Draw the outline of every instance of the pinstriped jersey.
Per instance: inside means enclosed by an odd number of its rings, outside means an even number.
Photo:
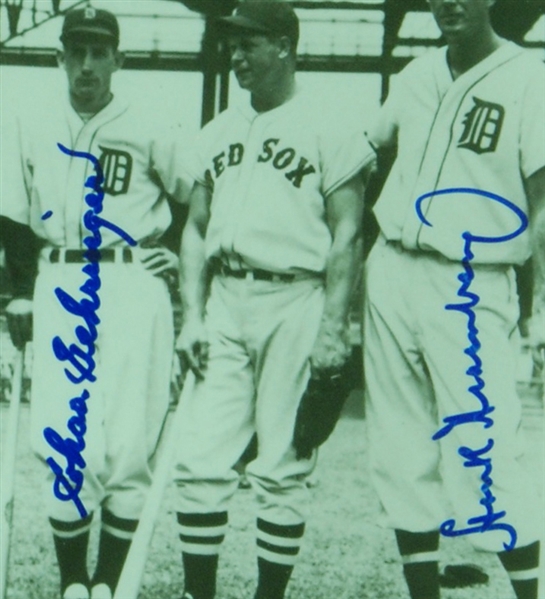
[[[520,224],[520,218],[502,203],[471,193],[437,195],[424,201],[421,208],[430,226],[423,224],[415,209],[415,201],[423,195],[441,189],[468,188],[494,194],[512,203],[528,215],[528,206],[524,185],[525,180],[545,165],[545,65],[511,42],[502,44],[495,52],[453,81],[448,65],[445,47],[413,61],[399,76],[370,136],[379,146],[397,142],[398,156],[374,211],[386,239],[401,241],[405,248],[437,251],[453,261],[463,259],[463,246],[459,238],[464,231],[487,237],[499,237],[513,232]],[[499,243],[474,244],[475,263],[523,263],[530,255],[528,231],[510,240]]]
[[[220,256],[234,266],[260,268],[282,273],[303,271],[323,272],[332,241],[326,220],[324,199],[374,159],[374,153],[362,132],[346,130],[336,125],[335,114],[322,108],[310,97],[299,90],[292,99],[275,109],[262,113],[255,112],[250,106],[234,107],[221,114],[203,129],[197,143],[192,175],[198,181],[208,186],[212,193],[211,210],[205,243],[207,257]]]
[[[90,191],[84,185],[88,176],[94,174],[91,161],[68,157],[58,149],[57,142],[70,149],[92,154],[100,160],[105,178],[103,187],[105,192],[102,217],[121,228],[138,241],[159,238],[170,224],[171,216],[166,197],[167,193],[179,201],[186,201],[189,183],[180,176],[183,171],[177,146],[176,131],[167,125],[161,126],[140,111],[132,108],[128,103],[115,97],[107,106],[85,123],[67,101],[35,111],[18,119],[15,142],[9,148],[14,150],[2,160],[6,165],[3,185],[2,214],[21,223],[29,224],[36,234],[53,246],[73,248],[84,248],[82,241],[89,233],[83,223],[83,216],[88,208],[84,195]],[[123,244],[123,240],[115,233],[104,227],[101,248]],[[50,210],[53,214],[45,221],[41,216]]]

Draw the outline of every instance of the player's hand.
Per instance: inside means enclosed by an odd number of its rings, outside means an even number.
[[[176,272],[179,266],[178,256],[174,253],[165,247],[162,246],[154,248],[140,248],[140,259],[145,268],[152,274],[156,276],[161,276],[168,271],[172,271]]]
[[[189,367],[198,379],[203,379],[208,361],[208,355],[209,345],[204,322],[200,319],[188,319],[184,323],[176,343],[176,350],[180,358],[182,369],[185,373]]]
[[[6,313],[8,328],[11,340],[14,346],[19,349],[22,349],[26,343],[32,339],[32,314],[33,304],[31,300],[22,298],[17,298],[10,301],[6,308]]]
[[[340,325],[325,321],[322,321],[319,331],[310,359],[313,376],[319,376],[319,373],[326,370],[340,369],[348,360],[351,354],[351,346],[349,341],[348,326],[347,324]]]
[[[528,323],[529,337],[533,360],[538,369],[543,370],[545,366],[544,362],[545,360],[545,307],[541,307],[540,309],[534,312]]]

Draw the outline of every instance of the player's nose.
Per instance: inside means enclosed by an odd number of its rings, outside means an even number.
[[[242,49],[240,47],[236,46],[237,47],[232,47],[230,51],[231,61],[232,64],[236,64],[240,63],[243,59],[244,57]]]
[[[85,53],[83,57],[82,64],[82,70],[85,71],[91,71],[93,67],[93,57],[91,52],[88,48]]]

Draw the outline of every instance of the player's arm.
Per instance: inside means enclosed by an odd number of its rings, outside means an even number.
[[[533,346],[537,351],[534,356],[545,349],[545,166],[536,172],[527,179],[526,186],[530,209],[529,228],[532,251],[533,277],[533,295],[531,329],[531,341]]]
[[[364,182],[371,167],[367,167],[364,174],[359,173],[334,191],[326,199],[327,222],[333,239],[326,267],[325,305],[316,341],[311,356],[311,366],[315,374],[321,370],[340,367],[348,360],[351,350],[349,339],[349,307],[353,292],[358,280],[362,261],[362,225]]]
[[[150,244],[141,244],[140,258],[144,267],[153,275],[163,277],[169,284],[173,284],[177,280],[176,273],[179,269],[179,262],[178,258],[180,246],[181,233],[187,218],[188,208],[188,200],[191,188],[191,178],[185,171],[186,155],[183,151],[183,144],[187,137],[183,132],[178,124],[173,124],[169,122],[158,128],[150,147],[150,177],[160,188],[166,196],[172,218],[171,223],[159,240]]]
[[[180,253],[180,292],[182,303],[182,328],[176,344],[176,349],[181,355],[182,359],[195,373],[199,377],[203,378],[208,356],[208,343],[204,323],[204,317],[205,305],[208,293],[209,276],[205,254],[205,237],[210,215],[211,192],[208,188],[197,181],[191,191],[188,219],[183,232]]]
[[[34,285],[37,272],[37,261],[41,243],[29,226],[1,216],[2,243],[5,250],[6,267],[11,281],[13,298],[6,307],[6,313],[8,328],[12,342],[18,348],[22,348],[26,342],[32,339],[32,301]]]

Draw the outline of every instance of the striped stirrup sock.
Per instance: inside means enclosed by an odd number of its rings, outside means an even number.
[[[509,577],[517,599],[538,599],[539,558],[540,548],[540,543],[537,541],[530,545],[499,553],[498,556],[504,567]]]
[[[78,583],[87,587],[89,584],[89,578],[87,568],[87,550],[93,514],[89,514],[86,518],[77,521],[69,522],[65,522],[50,518],[50,523],[52,528],[55,547],[60,572],[61,582],[61,596],[68,586]]]
[[[257,522],[258,585],[255,599],[283,599],[300,547],[305,527],[304,523],[289,525],[274,524],[258,517]]]
[[[185,577],[184,592],[194,599],[213,599],[215,595],[219,551],[227,530],[228,518],[227,512],[219,512],[203,514],[178,513],[177,516],[179,535],[182,545],[182,557]]]
[[[412,599],[439,599],[440,594],[438,561],[439,557],[439,532],[417,533],[399,530],[395,531],[398,548],[402,559],[404,576]]]
[[[126,519],[118,517],[108,510],[103,507],[97,567],[93,579],[93,586],[100,584],[106,584],[111,590],[113,596],[135,531],[137,527],[138,521],[134,519]]]

